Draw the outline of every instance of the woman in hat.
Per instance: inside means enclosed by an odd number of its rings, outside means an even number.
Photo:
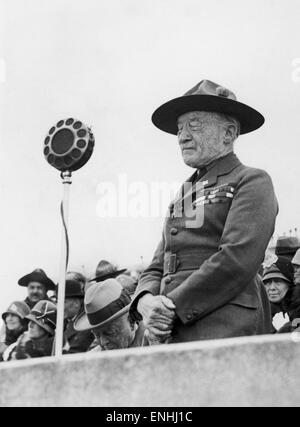
[[[13,347],[7,349],[4,360],[16,360],[30,358],[50,356],[52,353],[56,324],[56,314],[57,312],[55,304],[47,300],[43,300],[38,302],[26,317],[29,320],[28,331],[22,334]]]
[[[291,317],[294,310],[295,286],[293,280],[293,268],[289,258],[278,256],[276,261],[275,261],[269,266],[264,269],[262,280],[266,290],[271,306],[271,312],[273,319],[273,325],[274,323],[275,316],[278,318],[277,314],[282,313],[285,317],[286,313],[289,317],[282,320],[286,323]],[[280,325],[278,327],[274,327],[279,330]]]
[[[5,332],[3,337],[3,341],[0,343],[0,360],[2,360],[2,356],[7,347],[11,345],[16,342],[21,335],[27,330],[28,326],[28,319],[25,318],[30,312],[30,310],[26,303],[22,301],[16,301],[11,304],[6,311],[2,314],[2,318],[4,322],[5,328]]]

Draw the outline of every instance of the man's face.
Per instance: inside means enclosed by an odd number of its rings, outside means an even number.
[[[71,319],[75,317],[75,316],[79,314],[79,312],[81,305],[81,301],[79,298],[71,297],[65,299],[64,308],[64,317],[67,319]]]
[[[28,287],[27,285],[28,295],[29,300],[30,300],[35,303],[39,302],[41,300],[45,299],[47,296],[47,289],[45,285],[41,283],[37,282],[29,282]]]
[[[126,314],[121,317],[115,320],[103,327],[93,329],[93,332],[102,351],[103,350],[108,350],[128,348],[132,342],[134,338],[135,334],[134,330],[131,326],[128,319],[128,314]]]
[[[208,164],[222,155],[227,148],[224,143],[224,137],[226,130],[219,117],[213,113],[195,111],[184,114],[178,118],[178,140],[184,162],[189,166],[195,168],[200,168]]]
[[[294,273],[294,282],[296,285],[300,285],[300,265],[294,264],[293,263]]]
[[[275,303],[280,303],[284,298],[288,291],[289,287],[288,283],[283,280],[279,278],[274,278],[265,281],[264,284],[266,290],[268,295],[269,301]]]

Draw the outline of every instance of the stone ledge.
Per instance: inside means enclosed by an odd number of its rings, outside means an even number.
[[[51,358],[33,359],[24,361],[1,363],[0,368],[1,381],[0,386],[0,406],[157,406],[161,407],[180,406],[299,406],[300,398],[300,343],[293,342],[288,334],[282,335],[235,338],[223,340],[205,341],[96,353],[64,356],[60,359]]]

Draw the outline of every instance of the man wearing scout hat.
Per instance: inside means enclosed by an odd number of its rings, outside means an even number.
[[[164,225],[163,239],[159,244],[151,264],[141,276],[130,312],[133,319],[143,319],[152,342],[180,342],[204,339],[222,338],[266,333],[271,331],[270,309],[266,294],[257,273],[264,258],[265,251],[273,233],[278,207],[271,180],[267,173],[261,170],[244,166],[234,154],[234,144],[239,135],[250,133],[263,125],[265,119],[259,112],[237,100],[233,92],[209,80],[203,80],[184,95],[162,105],[153,113],[152,120],[155,126],[163,131],[177,136],[184,163],[196,170],[183,186],[169,208],[169,214]]]
[[[74,327],[76,331],[92,331],[97,341],[98,346],[91,351],[101,351],[141,346],[144,333],[144,329],[142,324],[138,325],[135,321],[130,321],[128,315],[130,305],[131,301],[130,292],[120,284],[118,280],[110,278],[100,283],[94,283],[87,289],[84,301],[85,309],[85,313],[81,315],[75,320]]]
[[[55,291],[56,287],[54,283],[46,274],[42,269],[35,269],[34,271],[26,275],[19,279],[18,284],[23,287],[27,287],[28,295],[24,302],[29,306],[31,310],[35,305],[35,304],[41,300],[48,300],[47,292],[50,290]]]

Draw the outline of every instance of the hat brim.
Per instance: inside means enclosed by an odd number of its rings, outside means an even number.
[[[50,327],[51,326],[46,325],[41,322],[40,322],[36,319],[34,315],[30,314],[24,318],[30,320],[28,321],[33,321],[35,323],[43,329],[52,335],[54,335],[55,331],[55,330]]]
[[[112,321],[115,320],[123,315],[129,311],[130,305],[129,303],[127,306],[126,306],[122,309],[106,320],[95,325],[92,325],[89,321],[86,313],[82,313],[82,314],[78,316],[74,323],[74,329],[77,331],[82,331],[89,330],[106,325]]]
[[[6,317],[9,314],[11,314],[18,317],[21,320],[26,320],[26,316],[23,316],[23,317],[18,313],[15,312],[11,310],[9,310],[3,313],[2,314],[2,318],[4,322]]]
[[[262,278],[263,282],[264,282],[271,279],[275,278],[284,280],[286,282],[290,285],[292,285],[292,282],[288,280],[289,279],[282,274],[283,273],[277,272],[279,273],[275,272],[274,273],[270,272],[271,273],[268,273]]]
[[[265,120],[261,113],[249,106],[240,102],[230,99],[218,96],[210,95],[188,95],[173,99],[162,105],[152,114],[152,123],[161,130],[170,134],[177,135],[178,131],[177,122],[179,116],[192,111],[199,111],[214,112],[229,115],[234,117],[240,122],[240,133],[245,134],[253,131],[262,126]]]
[[[47,289],[47,291],[50,290],[56,290],[56,286],[52,280],[38,273],[31,273],[24,276],[20,279],[19,279],[18,283],[20,286],[27,287],[29,283],[33,281],[41,283],[45,285]]]
[[[123,273],[128,270],[126,269],[121,269],[123,270],[118,270],[114,272],[105,275],[101,275],[97,276],[96,277],[89,280],[90,282],[94,281],[98,282],[106,280],[110,278],[114,278]]]

